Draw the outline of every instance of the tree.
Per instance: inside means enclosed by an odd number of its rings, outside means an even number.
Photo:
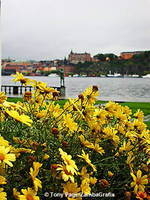
[[[103,54],[98,54],[93,57],[97,59],[100,61],[105,61],[106,59],[105,55]]]

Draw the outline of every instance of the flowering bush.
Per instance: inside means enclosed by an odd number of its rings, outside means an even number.
[[[48,87],[45,83],[25,78],[21,73],[16,73],[14,81],[19,81],[23,86],[28,84],[34,87],[33,92],[25,92],[23,98],[23,102],[12,103],[7,101],[7,98],[3,92],[0,93],[0,169],[0,200],[10,199],[28,200],[51,199],[45,195],[52,193],[65,193],[64,199],[73,200],[78,200],[85,199],[85,196],[94,193],[111,193],[115,195],[114,199],[148,199],[148,164],[149,145],[150,141],[149,136],[149,131],[143,121],[143,112],[139,110],[133,114],[131,110],[126,106],[122,106],[117,103],[109,102],[104,105],[95,106],[95,102],[99,93],[96,85],[87,89],[75,99],[69,99],[62,107],[54,101],[58,98],[58,93],[55,89]],[[107,199],[113,199],[109,195]]]

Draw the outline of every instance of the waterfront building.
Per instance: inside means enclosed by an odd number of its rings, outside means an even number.
[[[2,68],[2,74],[7,75],[12,75],[10,74],[18,72],[25,73],[29,73],[33,71],[34,67],[32,63],[28,62],[5,62],[7,63],[3,63]]]
[[[85,63],[83,62],[88,62],[92,61],[92,58],[90,54],[86,52],[84,53],[73,53],[73,51],[71,51],[68,57],[68,59],[69,63],[76,64],[80,63],[78,62]]]
[[[124,59],[125,60],[130,59],[135,55],[144,53],[144,51],[135,51],[131,52],[121,52],[120,55],[120,59]]]

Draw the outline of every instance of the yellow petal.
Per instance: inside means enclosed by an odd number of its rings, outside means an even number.
[[[141,170],[138,170],[137,173],[137,177],[138,179],[141,178],[142,174]]]

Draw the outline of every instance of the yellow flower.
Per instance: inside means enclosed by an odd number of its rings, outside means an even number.
[[[82,200],[82,198],[78,197],[77,196],[79,195],[80,197],[79,191],[80,193],[80,189],[77,185],[77,183],[66,182],[68,183],[64,184],[63,185],[64,190],[63,191],[67,197],[67,193],[68,195],[68,200]],[[69,195],[71,195],[72,193],[72,197],[69,197]],[[74,195],[78,195],[76,196]],[[73,197],[77,197],[75,198]]]
[[[30,168],[30,173],[28,174],[30,174],[34,185],[35,191],[38,191],[38,187],[41,188],[42,188],[42,186],[41,181],[37,178],[35,177],[38,175],[40,167],[42,166],[42,164],[38,162],[33,162],[33,168]]]
[[[83,180],[82,179],[81,186],[80,187],[83,194],[90,194],[91,193],[91,189],[89,184],[89,180],[87,179]]]
[[[24,195],[19,195],[19,200],[39,200],[41,199],[37,196],[35,195],[38,193],[30,188],[26,189],[22,189],[21,191],[23,194]]]
[[[79,175],[83,177],[81,178],[89,178],[89,173],[88,175],[87,170],[85,166],[83,167],[82,168],[80,173],[79,171]]]
[[[79,135],[81,136],[78,136],[82,144],[87,147],[92,149],[101,154],[105,153],[104,152],[103,148],[98,145],[100,144],[94,144],[90,142],[87,140],[86,141],[83,135]]]
[[[99,97],[99,92],[97,88],[95,91],[94,87],[95,86],[91,87],[90,87],[85,90],[82,94],[84,97],[84,101],[86,101],[90,104],[94,104],[97,99],[98,95]]]
[[[18,153],[32,153],[36,152],[30,149],[22,148],[14,148],[11,150],[12,152],[17,154]]]
[[[143,131],[142,132],[141,137],[143,141],[143,144],[146,144],[146,146],[150,145],[150,130],[145,130]]]
[[[103,133],[105,133],[104,137],[103,135],[104,138],[112,140],[114,143],[114,144],[118,144],[120,140],[118,136],[116,134],[117,132],[118,131],[113,128],[108,126],[109,127],[105,127],[103,130]]]
[[[115,174],[110,171],[108,171],[108,176],[111,177]]]
[[[47,113],[47,110],[40,110],[42,111],[38,111],[36,114],[36,116],[38,119],[46,117]]]
[[[6,178],[2,176],[0,176],[0,185],[6,184],[7,182],[6,183]]]
[[[91,123],[92,120],[93,122],[93,116],[95,108],[96,107],[92,104],[85,104],[85,107],[83,104],[82,114],[83,114],[86,121],[90,123]]]
[[[97,152],[101,154],[105,153],[104,149],[103,148],[98,145],[100,144],[95,144],[93,149]]]
[[[52,92],[60,93],[58,91],[53,88],[47,86],[47,84],[42,82],[37,82],[36,88],[40,91],[41,94],[45,94],[54,93]]]
[[[1,136],[0,137],[0,146],[7,146],[5,147],[9,146],[9,142],[6,140]]]
[[[11,148],[11,147],[0,146],[0,163],[5,163],[11,167],[14,165],[10,162],[12,162],[16,160],[15,154],[13,154],[9,153]]]
[[[86,167],[84,166],[79,174],[81,177],[81,186],[80,184],[81,192],[84,194],[90,194],[91,193],[91,189],[90,184],[94,184],[98,181],[97,180],[95,177],[91,177],[91,174],[93,173],[88,174],[87,171]]]
[[[125,136],[131,140],[131,141],[135,141],[138,136],[139,135],[135,132],[137,131],[127,131],[125,134]]]
[[[132,110],[127,106],[122,106],[122,109],[123,113],[124,113],[128,116],[132,114]]]
[[[85,139],[83,135],[79,135],[81,136],[78,136],[80,140],[83,145],[89,148],[92,148],[93,150],[94,146],[94,145],[87,140]]]
[[[46,108],[49,115],[56,118],[60,116],[63,111],[60,107],[59,103],[58,105],[57,103],[56,106],[54,102],[52,102],[46,105],[48,106]]]
[[[100,123],[93,120],[90,120],[88,123],[89,126],[93,134],[96,134],[94,133],[98,134],[100,131],[101,133],[102,127]]]
[[[1,110],[0,113],[0,122],[4,122],[5,120],[5,116],[3,112]]]
[[[0,104],[4,103],[7,99],[7,98],[4,92],[0,92]]]
[[[133,154],[133,152],[128,152],[128,155],[126,163],[131,167],[133,167],[133,166],[132,162],[135,158]]]
[[[107,103],[106,103],[105,107],[107,111],[114,114],[114,113],[119,109],[117,108],[121,106],[117,103],[110,101]]]
[[[67,171],[72,173],[73,174],[77,174],[77,169],[78,171],[77,164],[76,166],[75,161],[72,160],[72,156],[70,155],[69,155],[60,148],[59,149],[59,150],[61,157],[63,160],[66,166]]]
[[[6,164],[2,162],[1,164],[0,162],[0,173],[3,177],[4,176],[6,175],[5,167],[6,169]]]
[[[6,192],[3,192],[4,189],[2,188],[0,188],[0,200],[7,200],[7,196]]]
[[[48,154],[44,154],[43,159],[45,160],[49,159],[50,156]]]
[[[142,132],[147,126],[146,124],[141,121],[137,119],[136,118],[133,122],[133,125],[137,130]]]
[[[29,79],[24,77],[24,75],[22,73],[16,72],[16,75],[12,75],[10,76],[15,77],[15,79],[11,80],[15,82],[19,82],[23,85],[26,85],[30,83],[32,81]]]
[[[97,171],[95,166],[92,164],[90,158],[89,160],[89,155],[87,154],[85,154],[84,150],[82,150],[82,154],[77,156],[83,159],[92,167],[93,171]]]
[[[138,191],[144,192],[145,186],[147,183],[148,185],[148,176],[146,175],[142,176],[142,174],[141,170],[138,170],[136,176],[132,173],[131,172],[132,179],[133,177],[133,182],[131,182],[131,187],[134,187],[134,193],[136,193],[136,195]]]
[[[102,124],[105,124],[107,119],[107,117],[109,114],[106,110],[100,109],[95,109],[94,116],[96,121],[97,121]]]
[[[139,110],[133,115],[140,121],[143,121],[144,117],[144,115],[143,111]]]
[[[63,115],[63,123],[64,127],[66,127],[71,131],[69,132],[73,132],[77,130],[78,126],[76,122],[75,123],[71,115],[72,114],[66,114],[68,115]]]
[[[3,103],[3,105],[5,108],[18,109],[22,109],[22,107],[23,106],[19,105],[19,101],[18,103],[15,103],[6,101]]]
[[[77,183],[75,183],[67,182],[67,183],[63,185],[64,189],[63,192],[66,193],[78,193],[80,190],[80,188],[78,188]]]
[[[69,181],[74,182],[74,174],[76,173],[71,173],[71,172],[67,170],[66,166],[62,165],[59,165],[57,169],[55,170],[60,171],[62,172],[60,174],[62,178],[65,182],[71,180]]]
[[[127,151],[131,151],[129,150],[133,149],[134,146],[130,144],[132,143],[129,141],[127,143],[124,141],[123,145],[119,148],[119,152]]]
[[[13,195],[15,199],[19,199],[20,192],[18,192],[16,188],[13,188]]]
[[[15,120],[23,123],[29,126],[31,126],[31,125],[33,121],[31,120],[29,116],[22,114],[21,115],[16,111],[12,110],[10,111],[8,110],[6,111],[8,115],[15,119]]]
[[[90,184],[94,184],[92,185],[96,184],[97,180],[95,177],[90,177],[89,181],[90,179]]]
[[[20,153],[34,153],[34,151],[30,149],[22,148],[16,148],[12,147],[11,150],[11,152],[15,154],[17,158],[18,157],[20,156]]]
[[[90,180],[89,178],[86,178],[82,179],[80,187],[83,194],[90,194],[91,193]]]
[[[72,111],[73,110],[77,112],[84,120],[85,118],[81,110],[79,109],[81,109],[78,104],[77,99],[73,99],[69,98],[67,102],[65,104],[63,108],[68,111]]]
[[[44,99],[43,96],[38,94],[38,96],[37,94],[34,98],[34,102],[37,104],[41,104],[42,103]]]

